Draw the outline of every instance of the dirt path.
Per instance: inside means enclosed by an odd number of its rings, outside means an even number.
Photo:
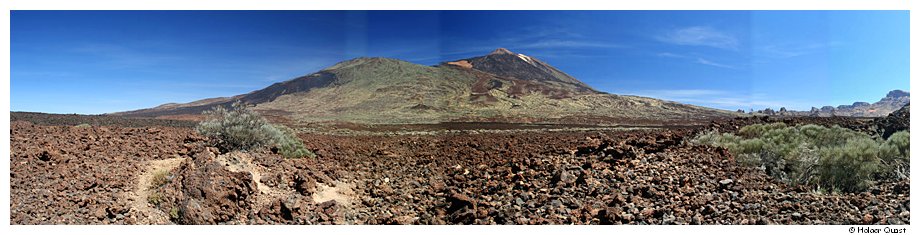
[[[151,188],[154,177],[158,172],[169,171],[179,166],[183,162],[187,159],[179,157],[160,160],[147,161],[147,166],[138,177],[137,188],[132,192],[127,194],[130,199],[131,211],[131,216],[134,216],[138,224],[171,224],[167,214],[149,204],[148,198],[152,192]]]
[[[313,201],[316,203],[320,203],[325,202],[331,200],[335,200],[337,203],[346,207],[351,207],[354,200],[356,196],[353,190],[354,186],[352,184],[336,181],[334,186],[330,186],[323,184],[317,184],[317,190],[312,196]]]

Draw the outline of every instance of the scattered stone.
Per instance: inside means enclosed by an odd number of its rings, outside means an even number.
[[[352,136],[301,134],[309,148],[324,153],[314,158],[287,159],[263,150],[253,151],[250,165],[262,172],[230,171],[226,164],[211,165],[221,155],[214,149],[206,149],[189,129],[158,128],[154,131],[115,127],[57,128],[13,122],[11,128],[11,224],[61,223],[65,224],[150,223],[213,224],[689,224],[826,224],[880,223],[909,224],[909,181],[879,181],[862,194],[816,194],[777,182],[759,169],[737,165],[729,152],[721,148],[684,144],[695,130],[580,132],[539,132],[523,134],[515,132],[452,133],[449,137],[426,135]],[[135,192],[137,172],[142,171],[146,161],[188,155],[187,163],[173,170],[171,181],[157,190],[164,196],[159,206],[140,200],[158,213],[122,212],[128,207],[123,195]],[[319,183],[331,188],[342,199],[313,202]],[[567,153],[589,136],[594,149],[574,156]],[[849,128],[850,120],[834,118],[799,121],[838,123]],[[722,124],[720,131],[744,127],[739,123]],[[369,156],[384,148],[388,155]],[[152,215],[163,216],[158,222],[146,219]],[[344,187],[335,182],[347,182],[352,187]]]

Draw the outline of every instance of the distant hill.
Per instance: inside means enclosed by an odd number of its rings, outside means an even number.
[[[323,122],[346,122],[378,124],[458,122],[579,123],[612,124],[637,123],[660,123],[676,121],[699,120],[738,115],[732,112],[643,97],[607,94],[593,89],[586,84],[538,59],[503,49],[498,49],[488,55],[427,66],[389,58],[358,58],[342,62],[308,75],[277,83],[260,90],[231,97],[206,99],[185,104],[167,104],[152,108],[118,113],[112,115],[151,117],[186,117],[220,105],[225,106],[238,101],[253,105],[255,110],[268,114],[284,116],[291,120],[304,123]]]
[[[770,109],[761,110],[756,112],[763,114],[782,115],[807,116],[817,116],[826,117],[835,116],[858,117],[884,117],[910,103],[910,96],[909,92],[898,90],[891,90],[887,95],[877,102],[873,103],[863,102],[855,102],[850,105],[828,106],[824,106],[820,108],[813,107],[808,111],[787,111],[782,108],[778,111]]]

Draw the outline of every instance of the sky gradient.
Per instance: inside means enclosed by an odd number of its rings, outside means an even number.
[[[168,103],[242,94],[316,71],[340,61],[363,56],[389,57],[427,65],[482,55],[500,47],[541,59],[603,92],[640,95],[729,110],[772,107],[806,110],[813,106],[850,104],[856,101],[876,102],[892,89],[909,90],[909,12],[903,11],[348,11],[12,11],[11,16],[11,110],[16,111],[93,114],[132,110]]]

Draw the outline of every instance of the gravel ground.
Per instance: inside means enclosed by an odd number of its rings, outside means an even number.
[[[19,121],[11,122],[11,224],[459,224],[909,224],[909,180],[877,183],[865,193],[823,194],[784,185],[756,169],[736,165],[725,149],[687,145],[685,140],[705,127],[729,131],[741,124],[766,121],[759,118],[724,121],[701,128],[676,128],[655,130],[456,133],[432,135],[371,136],[301,135],[308,147],[316,151],[317,158],[287,159],[268,151],[221,153],[204,145],[205,140],[189,128],[161,127],[147,122],[144,127],[94,126],[90,127],[46,126]],[[859,129],[860,120],[807,118],[792,122],[838,124]],[[151,184],[155,172],[167,172],[164,182]]]

